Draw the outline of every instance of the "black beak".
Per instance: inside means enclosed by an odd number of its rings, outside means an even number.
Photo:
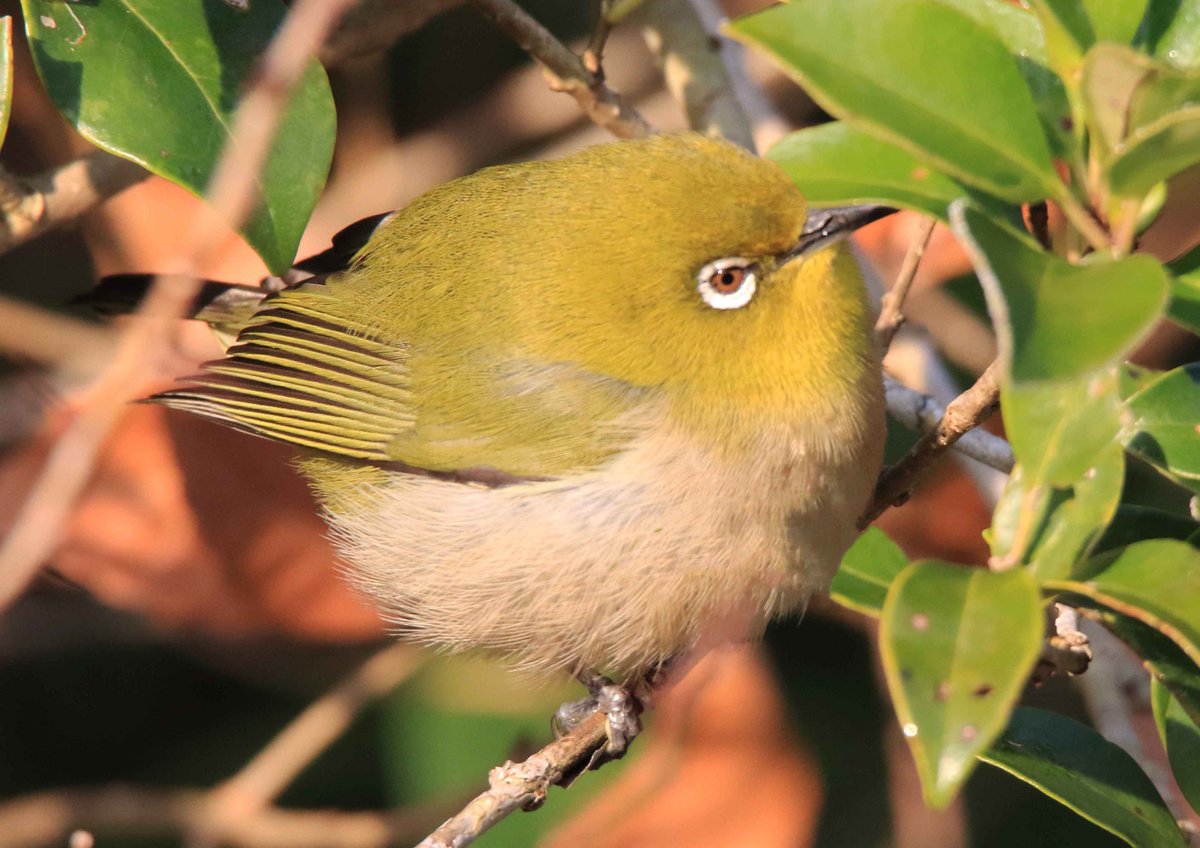
[[[809,210],[798,244],[779,257],[780,264],[812,254],[843,239],[861,227],[894,213],[897,209],[873,204]]]

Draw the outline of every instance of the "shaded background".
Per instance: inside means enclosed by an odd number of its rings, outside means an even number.
[[[235,774],[303,708],[385,645],[385,629],[372,609],[344,586],[306,486],[290,469],[291,449],[154,407],[132,405],[111,438],[46,575],[0,622],[0,800],[0,845],[63,844],[74,823],[64,788],[125,786],[160,791],[210,788]],[[1102,846],[1123,844],[1015,780],[983,766],[950,811],[929,813],[881,686],[870,621],[818,602],[803,620],[774,625],[764,645],[723,652],[700,666],[656,712],[630,757],[553,794],[542,811],[511,817],[479,844],[855,846]],[[323,249],[333,231],[362,216],[403,205],[425,190],[484,165],[562,153],[607,137],[581,117],[573,100],[550,91],[523,54],[470,9],[451,9],[388,50],[341,62],[330,69],[339,115],[339,139],[329,186],[301,246],[301,255]],[[411,825],[399,842],[414,842],[484,782],[488,767],[544,744],[553,707],[578,693],[565,684],[536,685],[488,662],[414,656],[414,669],[394,692],[364,709],[347,732],[312,761],[278,801],[286,808],[336,810],[402,809]],[[72,230],[56,232],[7,253],[0,265],[0,291],[56,309],[101,274],[162,269],[198,202],[182,190],[153,177],[106,203]],[[950,237],[938,232],[906,311],[928,330],[908,331],[888,364],[908,380],[932,380],[922,358],[939,347],[950,364],[943,375],[964,387],[995,355],[978,288]],[[879,522],[910,554],[981,563],[995,483],[948,462],[912,501]],[[54,399],[72,392],[70,380],[9,361],[0,378],[0,529],[8,523],[63,421]],[[88,150],[46,101],[23,44],[18,43],[13,120],[2,160],[15,173],[37,173]],[[636,29],[616,31],[605,56],[608,80],[662,130],[685,126]],[[1168,203],[1180,206],[1147,241],[1168,254],[1194,240],[1196,176],[1184,175]],[[750,73],[793,127],[826,117],[766,64],[750,56]],[[894,277],[914,222],[900,216],[871,227],[860,239],[886,281]],[[586,38],[596,14],[593,4],[532,0],[525,7],[564,38]],[[266,270],[232,234],[206,272],[214,278],[253,283]],[[94,829],[100,845],[177,845],[182,835],[147,818],[141,825]],[[1165,368],[1196,357],[1195,340],[1166,325],[1140,352],[1143,363]],[[1068,681],[1053,680],[1026,699],[1086,719],[1082,701]],[[1133,469],[1128,484],[1143,502],[1186,509],[1173,492]],[[197,363],[220,353],[204,327],[186,335],[175,355]],[[896,431],[888,448],[895,456],[912,438]],[[327,844],[346,845],[346,834],[334,828]],[[731,14],[766,4],[728,3]]]

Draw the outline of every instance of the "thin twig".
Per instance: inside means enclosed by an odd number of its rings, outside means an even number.
[[[298,0],[269,46],[257,75],[235,113],[231,136],[213,174],[207,197],[217,216],[198,215],[182,240],[180,267],[185,275],[161,276],[150,289],[135,320],[129,323],[111,362],[86,395],[77,414],[55,446],[41,474],[29,492],[0,550],[0,610],[6,607],[21,592],[53,550],[70,509],[89,478],[97,452],[129,399],[135,397],[153,374],[178,329],[176,319],[183,315],[199,287],[196,273],[226,236],[226,224],[235,226],[245,218],[256,199],[257,176],[264,163],[289,94],[306,65],[351,0]]]
[[[605,725],[607,716],[597,711],[584,720],[572,730],[520,763],[508,762],[492,769],[489,775],[489,789],[477,796],[420,843],[419,848],[464,848],[487,830],[515,811],[536,809],[545,801],[549,788],[578,773],[606,743]]]
[[[473,4],[544,68],[553,89],[570,94],[593,122],[620,138],[644,137],[652,134],[652,128],[638,112],[623,102],[618,94],[606,86],[600,77],[588,69],[581,59],[526,12],[510,0],[470,0]]]
[[[715,21],[705,20],[705,13],[712,13],[707,0],[655,0],[640,7],[628,17],[643,27],[647,43],[663,72],[668,90],[685,107],[689,127],[710,135],[722,137],[750,150],[756,149],[753,129],[735,89],[734,80],[740,69],[733,64],[733,45],[715,34]]]
[[[203,826],[210,813],[207,793],[201,790],[168,790],[120,786],[43,792],[0,802],[0,848],[26,848],[33,845],[59,845],[75,830],[81,828],[90,833],[113,833],[174,838]],[[330,810],[296,810],[271,807],[248,819],[236,823],[224,836],[227,844],[244,848],[389,848],[412,843],[439,816],[437,810],[346,812]]]
[[[149,172],[134,163],[103,151],[96,150],[74,161],[31,177],[19,177],[0,169],[0,254],[49,230],[69,224],[100,203],[150,176]]]
[[[915,484],[949,449],[995,412],[999,405],[999,387],[996,381],[997,364],[993,363],[970,388],[950,403],[932,428],[926,432],[901,460],[881,473],[871,504],[858,522],[863,528],[890,507],[904,502],[910,495]],[[1001,470],[1012,471],[1012,451],[1005,441],[994,436],[985,441],[992,452],[975,457]],[[892,385],[888,387],[889,396],[888,409],[893,408]]]
[[[330,691],[311,704],[235,775],[214,789],[210,799],[212,815],[208,825],[215,842],[222,840],[228,830],[265,810],[321,752],[340,737],[366,705],[385,695],[410,676],[420,663],[420,654],[412,645],[396,643],[380,651]]]
[[[905,318],[902,310],[936,223],[933,217],[922,217],[911,237],[907,251],[896,279],[891,288],[883,295],[880,313],[875,325],[875,333],[881,353],[886,353],[895,335],[904,324]]]

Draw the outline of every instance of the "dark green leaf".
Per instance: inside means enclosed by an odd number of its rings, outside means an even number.
[[[1150,0],[1136,39],[1138,45],[1160,59],[1181,68],[1200,67],[1200,0]]]
[[[1166,300],[1167,282],[1162,266],[1148,257],[1141,256],[1077,267],[1044,253],[1030,239],[996,223],[967,204],[957,202],[951,206],[951,225],[967,249],[986,294],[1006,373],[1002,383],[1002,402],[1009,436],[1019,461],[1023,464],[1029,489],[1048,483],[1061,488],[1072,485],[1092,467],[1096,454],[1116,436],[1118,427],[1116,362],[1152,327]]]
[[[898,147],[880,140],[863,130],[842,122],[833,122],[792,133],[783,139],[767,153],[767,157],[778,163],[801,189],[809,202],[815,205],[845,205],[863,203],[877,203],[912,208],[945,220],[948,203],[965,195],[964,189],[952,180]]]
[[[981,758],[1030,784],[1136,848],[1186,848],[1187,843],[1148,777],[1128,754],[1090,728],[1058,714],[1028,707],[1017,707],[1007,730]]]
[[[1153,628],[1134,619],[1102,608],[1097,608],[1100,621],[1139,655],[1153,679],[1168,688],[1188,713],[1200,720],[1200,668],[1171,640]]]
[[[1061,193],[1063,186],[1055,173],[1030,92],[1016,61],[996,36],[947,5],[927,0],[808,0],[802,3],[777,5],[732,23],[732,33],[773,53],[820,104],[830,112],[928,160],[956,178],[1010,201],[1024,201]],[[915,44],[938,44],[938,50],[913,50]]]
[[[1132,418],[1121,430],[1127,448],[1181,484],[1200,493],[1200,363],[1193,363],[1165,373],[1126,400],[1127,408]]]
[[[1167,753],[1173,776],[1187,801],[1195,809],[1200,810],[1200,727],[1193,716],[1188,713],[1166,687],[1157,681],[1152,681],[1152,699],[1153,711],[1160,736]]]
[[[1001,731],[1039,653],[1044,628],[1036,581],[1024,568],[998,572],[935,561],[913,563],[894,580],[882,612],[880,646],[885,672],[901,726],[913,753],[927,803],[936,808],[945,807],[974,767],[974,758]]]
[[[1195,333],[1200,334],[1200,245],[1168,264],[1168,268],[1173,276],[1171,287],[1171,301],[1167,315],[1174,321]]]
[[[889,586],[894,579],[908,564],[908,559],[900,548],[882,531],[875,527],[869,527],[856,541],[844,557],[831,585],[830,594],[834,601],[849,608],[869,615],[878,616],[885,600]]]
[[[1123,504],[1117,507],[1115,516],[1094,549],[1097,554],[1151,538],[1169,538],[1185,541],[1200,528],[1200,524],[1189,518],[1159,509],[1132,504]]]
[[[0,145],[5,139],[11,111],[13,68],[12,43],[12,19],[8,16],[0,17]]]
[[[1118,613],[1134,618],[1152,627],[1175,642],[1194,663],[1200,663],[1200,551],[1185,542],[1167,539],[1154,539],[1136,543],[1120,550],[1098,555],[1085,565],[1082,579],[1044,582],[1044,587],[1052,591],[1075,593]]]
[[[243,10],[221,0],[106,0],[94,3],[68,3],[51,0],[23,0],[27,33],[37,69],[57,107],[85,137],[103,149],[132,160],[199,195],[204,193],[216,163],[229,138],[232,119],[239,95],[286,10],[280,0],[254,0]],[[268,162],[259,178],[261,202],[241,230],[244,236],[274,272],[287,268],[324,180],[331,158],[335,124],[332,98],[324,72],[315,61],[309,65],[291,97]]]

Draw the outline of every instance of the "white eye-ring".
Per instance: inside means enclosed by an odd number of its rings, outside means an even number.
[[[740,257],[727,257],[712,261],[701,268],[697,275],[697,290],[705,303],[715,309],[734,309],[742,307],[749,303],[756,290],[756,280],[753,260]]]

